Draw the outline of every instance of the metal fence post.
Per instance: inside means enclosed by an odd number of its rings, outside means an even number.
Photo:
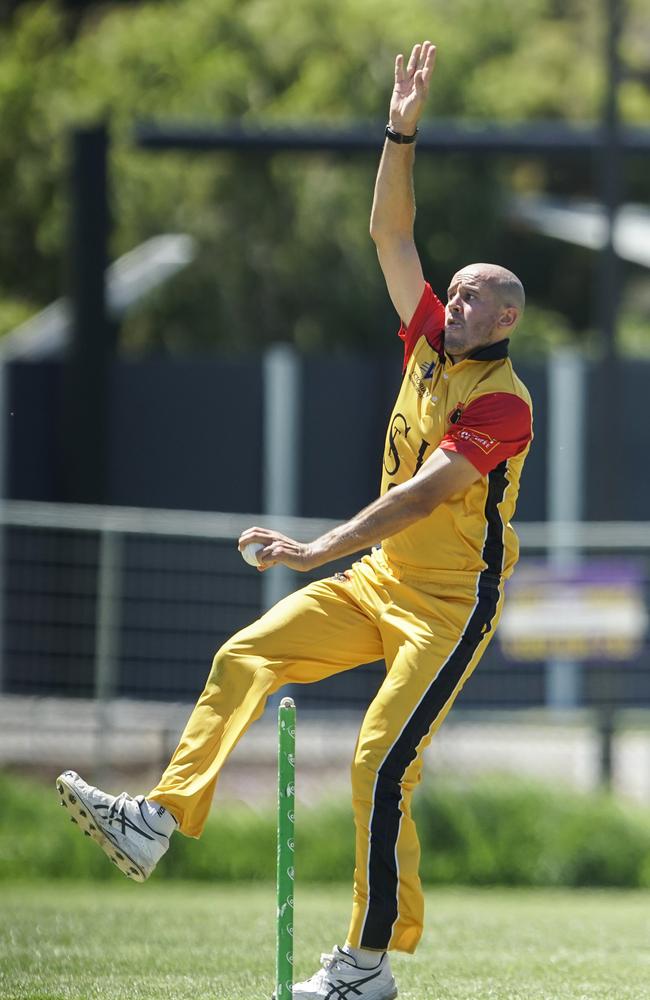
[[[107,527],[101,529],[99,552],[95,641],[95,677],[94,692],[96,707],[96,766],[100,782],[108,770],[112,722],[111,713],[111,704],[115,697],[117,688],[120,620],[120,607],[122,591],[122,558],[123,536],[118,532]]]
[[[613,784],[615,759],[616,713],[613,703],[602,707],[598,713],[597,727],[599,739],[599,783],[601,788],[611,792]]]
[[[549,537],[555,542],[548,556],[549,562],[560,572],[573,566],[580,556],[574,535],[567,525],[582,519],[584,487],[585,361],[579,354],[571,350],[562,350],[551,356],[548,365],[548,471],[547,516],[549,523]],[[548,662],[546,668],[546,705],[553,709],[574,709],[581,701],[581,672],[579,664],[569,659],[558,658]]]
[[[264,361],[263,485],[264,514],[284,517],[297,514],[299,485],[298,481],[300,434],[300,362],[295,350],[290,344],[274,344],[265,354]],[[277,566],[262,576],[262,592],[265,611],[293,590],[295,574],[284,566]]]

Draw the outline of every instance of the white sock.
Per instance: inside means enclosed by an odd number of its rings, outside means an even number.
[[[151,828],[155,832],[164,836],[169,837],[178,828],[178,823],[172,814],[168,811],[158,802],[144,798],[140,802],[141,811],[146,822]]]
[[[352,957],[355,961],[358,967],[362,969],[371,969],[377,966],[385,952],[368,949],[358,948],[354,948],[346,941],[342,951]]]

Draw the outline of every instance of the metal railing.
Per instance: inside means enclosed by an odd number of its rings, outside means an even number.
[[[258,616],[265,606],[264,579],[241,560],[235,544],[240,532],[253,523],[270,525],[304,541],[330,528],[334,522],[244,515],[18,502],[0,503],[0,642],[2,678],[0,705],[0,759],[22,767],[69,760],[95,762],[97,777],[108,767],[160,766],[165,761],[204,682],[213,653],[226,638]],[[500,768],[512,754],[532,774],[542,765],[550,774],[555,763],[546,759],[553,746],[570,745],[577,784],[611,780],[645,801],[650,792],[639,779],[637,763],[650,745],[647,735],[650,704],[650,657],[646,638],[633,655],[615,662],[572,663],[566,656],[560,665],[579,674],[575,704],[566,704],[559,715],[551,696],[553,662],[508,660],[505,621],[452,712],[454,736],[437,738],[434,766],[469,767],[478,733],[484,732],[482,760]],[[557,567],[609,558],[614,568],[633,563],[640,583],[635,598],[650,612],[650,523],[524,523],[516,526],[523,552],[517,580],[531,567]],[[320,709],[337,709],[326,718],[351,731],[341,745],[352,744],[360,715],[384,678],[384,665],[378,662],[300,689],[301,712],[314,721],[316,737]],[[246,752],[267,757],[263,727],[246,741]],[[295,587],[324,574],[322,569],[311,575],[293,574]],[[616,739],[621,748],[618,778],[613,760]]]
[[[201,688],[214,652],[227,637],[259,615],[265,605],[264,580],[272,574],[257,574],[241,560],[235,544],[240,532],[254,523],[270,525],[303,541],[328,530],[334,522],[298,518],[273,518],[236,514],[171,511],[7,501],[0,505],[0,525],[2,541],[0,639],[2,691],[13,693],[93,697],[106,704],[116,697],[192,701]],[[544,560],[561,550],[583,558],[607,555],[640,560],[646,607],[650,574],[650,523],[525,523],[516,525],[523,554]],[[462,697],[467,708],[539,707],[546,703],[545,664],[508,662],[496,639],[486,652],[485,663]],[[381,666],[346,673],[304,692],[307,708],[327,701],[365,703],[381,680]],[[633,662],[617,669],[628,676],[628,691],[621,690],[620,701],[629,706],[650,706],[650,660],[645,646]],[[323,574],[322,569],[314,574],[293,574],[295,587]],[[596,677],[600,668],[597,663],[587,670]],[[582,703],[590,702],[588,683]]]

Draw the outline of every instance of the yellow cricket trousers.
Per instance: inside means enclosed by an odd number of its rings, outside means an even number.
[[[423,898],[418,871],[420,851],[411,811],[411,795],[421,776],[422,753],[487,646],[501,611],[502,588],[498,577],[484,572],[473,581],[435,583],[399,571],[379,549],[353,565],[351,570],[311,584],[281,602],[227,642],[216,654],[210,675],[170,763],[158,786],[148,794],[175,814],[185,835],[198,837],[203,829],[221,766],[250,724],[262,714],[267,697],[285,684],[309,683],[384,657],[387,674],[363,721],[352,762],[352,789],[356,831],[356,856],[352,918],[347,938],[353,947],[415,951],[423,927]]]

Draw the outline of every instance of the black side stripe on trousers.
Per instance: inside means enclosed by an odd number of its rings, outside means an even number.
[[[484,636],[490,631],[500,595],[500,584],[504,553],[503,536],[504,527],[498,508],[508,485],[505,461],[489,473],[485,513],[487,525],[482,555],[487,567],[479,576],[476,604],[459,641],[418,704],[379,768],[375,784],[370,825],[370,842],[368,866],[368,906],[360,943],[362,948],[387,949],[398,913],[398,874],[396,858],[396,847],[400,825],[401,782],[408,767],[416,757],[417,748],[452,695]]]

